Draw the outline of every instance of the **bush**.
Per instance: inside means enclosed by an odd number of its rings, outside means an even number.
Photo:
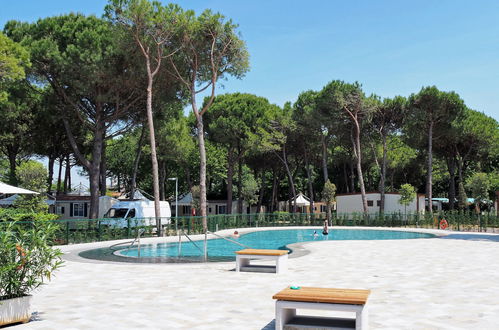
[[[28,224],[20,224],[16,221],[5,223],[0,223],[0,300],[24,296],[30,294],[32,291],[51,279],[52,273],[62,265],[61,257],[62,253],[57,249],[53,249],[49,246],[49,242],[53,240],[57,226],[48,221],[38,220]]]
[[[28,210],[15,208],[0,208],[0,222],[4,221],[8,222],[13,221],[27,221],[50,220],[54,220],[58,219],[58,215],[46,213],[47,212],[33,212]]]

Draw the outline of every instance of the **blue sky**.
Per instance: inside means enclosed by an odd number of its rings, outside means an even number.
[[[406,96],[427,85],[434,85],[443,90],[453,90],[460,94],[468,106],[485,113],[499,120],[499,7],[499,1],[463,1],[459,0],[421,1],[300,1],[287,0],[277,1],[256,0],[248,1],[215,0],[177,1],[184,8],[199,12],[206,8],[223,13],[240,25],[239,30],[247,43],[251,58],[251,70],[243,80],[228,80],[219,93],[238,91],[252,93],[266,97],[272,102],[281,105],[287,101],[294,101],[300,92],[309,89],[319,90],[328,82],[335,79],[361,82],[367,94],[375,93],[383,97],[402,95]],[[106,0],[19,0],[15,1],[3,1],[0,16],[0,26],[10,19],[32,21],[42,17],[74,11],[101,16]]]
[[[251,69],[243,80],[228,79],[218,93],[241,91],[267,97],[271,102],[282,106],[287,101],[294,101],[300,92],[311,89],[319,90],[331,80],[340,79],[350,82],[359,81],[367,94],[374,93],[382,97],[407,96],[420,90],[422,86],[435,85],[441,90],[458,92],[468,106],[499,120],[499,1],[467,1],[463,0],[415,1],[333,1],[257,0],[245,1],[223,0],[193,0],[176,2],[186,9],[194,9],[197,13],[208,8],[222,13],[240,25],[239,30],[249,49]],[[1,4],[0,27],[8,20],[34,21],[40,17],[76,12],[101,16],[107,0],[23,0],[11,1],[3,0]]]

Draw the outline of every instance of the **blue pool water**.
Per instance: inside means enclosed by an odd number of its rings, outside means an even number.
[[[242,235],[238,238],[229,238],[251,248],[260,249],[286,249],[286,246],[293,243],[301,242],[331,240],[381,240],[404,239],[429,238],[436,237],[431,234],[412,232],[381,230],[373,230],[339,229],[331,230],[327,236],[322,235],[321,230],[317,230],[318,236],[314,236],[314,229],[290,229],[286,230],[269,230],[252,232]],[[140,258],[198,258],[203,255],[203,241],[195,241],[194,244],[190,242],[181,243],[180,255],[178,243],[162,243],[154,245],[146,245],[141,247],[140,254]],[[223,260],[230,260],[235,258],[235,251],[245,248],[221,238],[208,240],[208,256],[212,261]],[[119,250],[119,254],[130,257],[138,257],[138,248]]]

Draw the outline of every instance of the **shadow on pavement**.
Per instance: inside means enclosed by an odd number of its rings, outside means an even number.
[[[440,239],[456,239],[460,240],[479,241],[488,241],[499,242],[499,235],[478,234],[448,234],[450,235],[440,237]]]

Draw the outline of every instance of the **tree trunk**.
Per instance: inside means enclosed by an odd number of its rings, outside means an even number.
[[[458,173],[458,205],[459,209],[463,210],[467,208],[467,198],[464,187],[463,176],[463,169],[462,158],[461,158],[458,153],[457,161]]]
[[[350,187],[351,193],[355,193],[355,181],[354,162],[353,157],[349,164],[350,166]]]
[[[293,195],[292,198],[295,198],[293,205],[293,213],[296,213],[296,192],[294,182],[294,180],[288,164],[286,150],[285,146],[283,146],[282,151],[282,157],[283,158],[279,157],[284,164],[290,185],[291,194]]]
[[[106,150],[107,144],[105,139],[103,140],[102,151],[102,155],[100,169],[100,194],[101,196],[105,196],[107,191],[106,175],[107,170],[106,161]]]
[[[8,153],[9,165],[9,183],[12,185],[17,186],[18,182],[17,183],[16,169],[17,165],[16,160],[16,154],[12,152],[10,152]]]
[[[230,147],[228,151],[227,160],[228,164],[227,173],[227,214],[232,214],[232,210],[233,190],[233,186],[234,164],[234,152],[233,148]]]
[[[449,173],[449,190],[448,194],[449,202],[449,209],[454,211],[455,207],[455,198],[456,194],[455,177],[455,160],[454,156],[449,156],[451,157],[447,158],[447,162]]]
[[[263,197],[265,189],[265,172],[266,171],[262,170],[261,180],[261,184],[258,201],[257,206],[257,213],[262,213],[261,210],[262,205],[263,201]]]
[[[360,131],[360,127],[358,122],[356,120],[355,123],[355,134],[354,153],[356,157],[357,163],[357,174],[360,188],[361,192],[361,196],[362,200],[363,208],[364,213],[367,214],[368,213],[368,209],[366,195],[362,170],[361,161],[362,163],[361,156]]]
[[[309,212],[310,214],[314,214],[314,197],[313,188],[311,171],[310,166],[307,155],[305,155],[306,168],[308,185],[309,195],[310,201]]]
[[[273,212],[275,211],[275,203],[277,192],[277,176],[276,171],[273,171],[273,178],[272,189],[271,206],[270,211]]]
[[[243,186],[242,177],[242,162],[241,157],[238,157],[238,214],[242,214],[243,213],[243,209],[242,190],[242,184]]]
[[[99,206],[99,192],[100,170],[102,151],[103,142],[105,134],[105,124],[100,119],[99,113],[96,117],[96,126],[94,132],[94,136],[92,154],[92,162],[87,170],[89,174],[91,201],[89,216],[89,218],[94,219],[98,218]]]
[[[161,160],[160,163],[160,175],[159,179],[160,193],[160,200],[162,201],[166,200],[165,184],[166,180],[166,162],[163,160]]]
[[[140,160],[142,149],[144,139],[145,135],[145,130],[146,130],[145,126],[142,126],[141,134],[138,143],[136,152],[136,156],[134,161],[133,170],[131,181],[130,195],[130,199],[134,199],[134,194],[137,187],[136,185],[136,181]]]
[[[64,159],[63,156],[60,156],[59,161],[58,177],[57,184],[57,193],[58,195],[61,191],[61,186],[62,182],[61,181],[62,177],[62,173],[63,159]]]
[[[428,201],[429,210],[427,210],[431,213],[433,212],[432,203],[432,149],[433,127],[434,124],[431,120],[429,124],[428,135],[428,158],[427,169],[428,173],[427,174],[426,193],[426,197]]]
[[[55,157],[51,155],[48,160],[48,169],[47,188],[47,192],[50,193],[52,192],[52,186],[54,171],[54,167]]]
[[[68,163],[69,169],[67,178],[69,191],[71,191],[72,184],[71,177],[72,179],[71,173],[71,169],[70,156],[72,155],[68,154]]]
[[[343,162],[343,167],[344,183],[346,193],[349,193],[350,191],[348,181],[348,176],[347,171],[346,164],[347,163]]]
[[[70,158],[69,160],[70,154],[66,155],[66,162],[64,180],[64,194],[67,194],[69,190],[70,192],[70,187],[68,187],[69,182],[70,170],[71,169],[70,162]]]
[[[383,214],[385,209],[385,188],[387,160],[387,148],[386,135],[384,134],[382,135],[383,155],[381,167],[381,174],[379,186],[380,194],[380,214]]]
[[[153,186],[154,202],[156,222],[157,231],[157,235],[160,236],[162,235],[161,230],[160,208],[159,183],[159,173],[157,155],[156,151],[155,132],[153,120],[152,105],[152,99],[153,77],[151,73],[150,65],[148,56],[146,58],[148,74],[147,99],[147,107],[146,107],[149,132],[149,138],[151,150],[152,175],[153,177]]]
[[[328,178],[327,158],[327,147],[326,138],[322,133],[321,137],[322,147],[322,162],[323,172],[324,182],[327,182]]]
[[[192,186],[193,188],[190,172],[188,165],[189,164],[185,164],[185,170],[186,178],[189,189],[189,191],[192,191]]]
[[[204,233],[208,232],[207,231],[207,200],[206,177],[206,154],[204,136],[204,130],[203,119],[201,115],[197,114],[196,116],[197,120],[198,140],[199,149],[200,157],[200,212],[202,217],[203,229]]]

